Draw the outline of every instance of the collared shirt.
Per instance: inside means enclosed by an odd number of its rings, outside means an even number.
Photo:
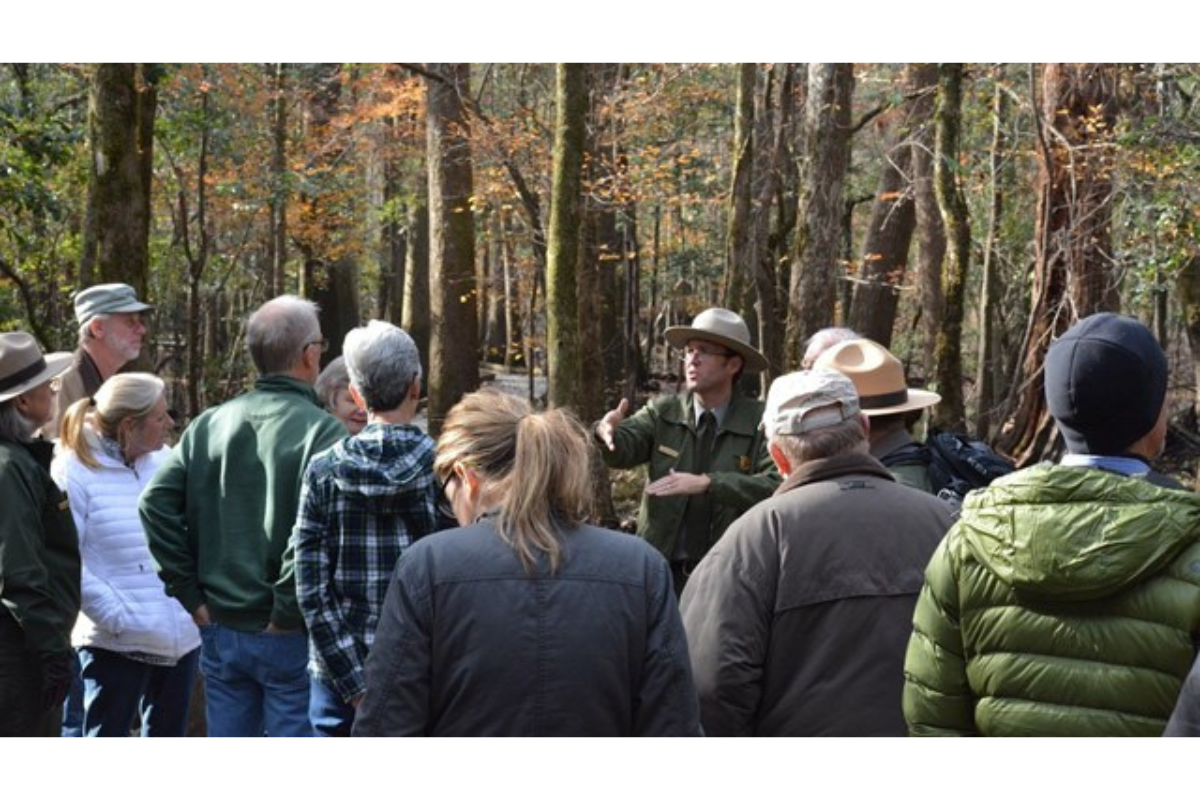
[[[400,554],[417,539],[435,530],[437,485],[432,470],[435,443],[415,426],[372,423],[357,435],[347,438],[313,460],[306,473],[294,535],[297,597],[311,636],[310,672],[330,683],[346,703],[365,689],[363,669],[375,632],[387,587]]]
[[[1065,454],[1059,463],[1064,466],[1096,468],[1128,477],[1137,477],[1144,478],[1148,476],[1151,468],[1144,462],[1136,458],[1113,456],[1107,456],[1084,454]]]
[[[716,428],[718,431],[722,428],[731,404],[731,400],[727,399],[723,404],[713,408],[707,408],[698,395],[693,394],[692,420],[693,426],[697,425],[700,418],[705,411],[712,412],[716,420]]]

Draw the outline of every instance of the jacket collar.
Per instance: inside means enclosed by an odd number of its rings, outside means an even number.
[[[894,478],[877,459],[869,455],[857,452],[849,452],[823,459],[819,459],[807,462],[789,476],[778,488],[775,493],[777,495],[808,484],[831,480],[848,475],[868,475],[894,482]]]
[[[720,430],[752,438],[756,433],[761,422],[762,408],[761,403],[735,390],[731,398]],[[667,422],[685,425],[691,424],[691,413],[694,406],[694,400],[691,392],[674,396],[674,401],[666,405],[661,412],[662,419]]]
[[[269,375],[258,377],[255,381],[253,390],[274,393],[289,393],[303,396],[315,405],[321,406],[313,386],[299,379],[284,375]]]

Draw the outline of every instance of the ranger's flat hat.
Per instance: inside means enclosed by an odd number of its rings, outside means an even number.
[[[766,369],[768,365],[764,356],[750,345],[749,329],[742,317],[734,312],[723,308],[711,308],[697,315],[691,326],[677,326],[668,328],[664,334],[669,344],[677,348],[683,348],[690,339],[697,339],[711,341],[720,344],[733,351],[742,358],[747,372],[758,372]]]
[[[837,370],[852,380],[859,394],[859,403],[863,414],[869,417],[902,413],[928,407],[939,403],[942,397],[935,392],[908,388],[902,363],[882,345],[869,339],[861,338],[843,342],[824,352],[812,366]]]
[[[52,379],[67,369],[71,364],[73,356],[70,352],[61,352],[44,355],[35,338],[30,333],[18,331],[0,334],[0,402],[8,401]]]

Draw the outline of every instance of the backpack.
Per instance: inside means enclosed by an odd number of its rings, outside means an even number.
[[[927,468],[932,489],[937,496],[957,508],[969,491],[989,485],[993,480],[1014,471],[1014,465],[982,441],[963,435],[931,429],[924,445],[914,442],[887,455],[881,462],[887,467],[917,464]]]

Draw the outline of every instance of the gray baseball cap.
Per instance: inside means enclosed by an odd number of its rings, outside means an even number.
[[[830,426],[855,417],[860,413],[858,397],[854,383],[840,372],[819,368],[814,370],[794,372],[777,378],[770,386],[762,423],[769,436],[796,435]]]
[[[85,325],[97,316],[119,313],[136,313],[153,309],[153,306],[139,301],[133,287],[122,283],[109,283],[92,286],[77,293],[74,298],[74,306],[76,318],[79,325]]]

